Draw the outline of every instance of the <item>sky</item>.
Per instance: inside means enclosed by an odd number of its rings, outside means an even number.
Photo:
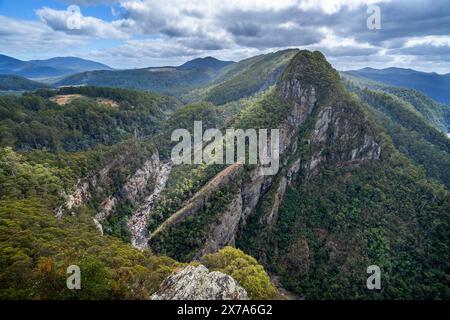
[[[372,67],[376,68],[401,67],[430,72],[450,73],[450,0],[122,0],[20,0],[0,0],[0,52],[23,60],[42,59],[58,56],[76,56],[101,62],[120,69],[170,65],[178,65],[195,57],[213,56],[220,59],[237,61],[256,55],[294,47],[322,51],[336,69],[345,70]],[[380,29],[369,29],[366,21],[373,18],[373,5],[380,9]]]

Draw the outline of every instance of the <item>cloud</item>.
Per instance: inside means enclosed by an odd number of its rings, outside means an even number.
[[[182,41],[169,41],[161,39],[129,40],[119,46],[107,50],[91,52],[88,57],[95,60],[100,60],[117,68],[130,68],[156,66],[175,65],[180,64],[185,61],[201,55],[205,52],[203,49],[197,49],[184,45]]]
[[[37,14],[42,21],[51,28],[56,31],[61,31],[68,34],[90,36],[102,38],[108,38],[123,39],[131,36],[126,33],[124,29],[128,28],[134,23],[125,19],[120,20],[116,20],[111,23],[109,23],[97,18],[84,16],[80,13],[75,15],[67,10],[56,10],[46,7],[45,7],[36,11]],[[70,21],[72,19],[76,19],[75,23],[76,27],[71,26]]]
[[[46,54],[54,52],[60,52],[68,48],[80,47],[88,43],[87,38],[74,35],[68,35],[63,32],[54,31],[51,28],[40,22],[22,20],[14,19],[0,15],[0,34],[2,41],[0,41],[0,52],[7,53],[14,55],[26,55],[30,53],[42,53]]]
[[[446,56],[449,61],[450,53],[450,46],[446,45],[419,44],[421,45],[408,46],[408,47],[394,49],[389,51],[390,54],[412,55],[415,56],[428,56],[428,57],[436,55],[442,58],[442,56]]]
[[[94,42],[98,39],[122,39],[121,44],[110,49],[91,53],[98,55],[97,60],[109,60],[116,66],[123,61],[128,65],[156,64],[170,63],[198,55],[212,55],[234,60],[261,53],[292,47],[297,47],[323,51],[329,59],[338,66],[347,67],[352,64],[359,65],[398,64],[414,63],[417,67],[430,68],[433,61],[441,61],[439,68],[444,68],[450,60],[448,52],[450,44],[450,7],[447,0],[434,0],[432,6],[425,0],[230,0],[131,0],[111,1],[67,0],[66,3],[82,5],[113,4],[113,21],[105,21],[96,17],[80,16],[80,29],[67,28],[68,12],[45,8],[39,9],[37,13],[41,20],[38,29],[51,38],[57,33],[66,41],[87,41]],[[368,30],[366,25],[368,4],[378,4],[381,9],[382,30]],[[27,39],[25,31],[23,37]]]
[[[361,7],[355,11],[342,11],[333,16],[332,23],[336,26],[335,31],[340,36],[351,36],[360,41],[366,41],[372,44],[390,48],[403,46],[408,39],[412,37],[420,37],[432,35],[450,35],[450,8],[448,0],[434,0],[431,5],[430,2],[422,0],[398,0],[379,4],[381,11],[381,30],[374,31],[366,29],[366,19],[365,8]]]

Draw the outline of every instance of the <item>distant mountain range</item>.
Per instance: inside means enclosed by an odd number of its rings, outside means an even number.
[[[189,68],[200,68],[198,67],[206,68],[210,68],[215,70],[219,70],[226,66],[235,63],[232,61],[224,61],[208,56],[210,57],[201,58],[197,58],[189,61],[180,66],[180,67]]]
[[[450,74],[441,75],[436,73],[429,73],[417,71],[411,69],[391,68],[381,69],[366,68],[362,69],[344,72],[347,74],[361,76],[373,80],[381,82],[388,85],[409,88],[417,90],[429,96],[437,101],[450,105]]]
[[[45,60],[37,60],[23,61],[4,55],[0,55],[0,75],[4,75],[0,81],[1,90],[30,90],[48,85],[53,86],[70,86],[89,85],[113,87],[152,91],[164,94],[180,96],[185,95],[187,100],[196,100],[200,97],[216,104],[222,104],[234,99],[238,96],[245,97],[274,84],[276,79],[296,51],[291,49],[270,54],[257,56],[237,62],[220,60],[210,56],[191,60],[179,66],[153,67],[137,69],[115,70],[105,64],[74,57],[58,57]],[[378,69],[365,68],[358,70],[346,71],[341,74],[360,77],[390,86],[414,89],[426,95],[439,102],[444,103],[450,106],[450,74],[426,73],[410,69],[394,68]],[[44,81],[46,84],[27,82],[25,78]]]
[[[153,91],[160,93],[172,95],[181,95],[197,87],[206,85],[215,80],[221,74],[221,70],[235,63],[231,61],[222,61],[212,57],[198,58],[187,62],[179,66],[153,67],[137,69],[119,70],[88,71],[68,76],[53,84],[56,86],[91,85],[113,87]]]
[[[65,76],[87,71],[100,70],[113,70],[109,66],[96,62],[75,57],[58,57],[45,60],[38,60],[24,61],[8,56],[0,54],[0,74],[7,75],[14,75],[34,79]]]
[[[66,77],[54,84],[56,86],[71,86],[90,85],[145,90],[182,97],[182,101],[191,102],[202,100],[208,101],[218,105],[232,101],[238,98],[247,97],[264,90],[273,85],[290,60],[299,51],[294,49],[256,56],[238,62],[222,61],[212,57],[200,58],[189,61],[178,67],[164,67],[122,70],[85,72]]]

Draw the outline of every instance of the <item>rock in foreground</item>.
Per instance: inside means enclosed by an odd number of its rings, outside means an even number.
[[[150,297],[153,300],[244,300],[248,299],[247,292],[232,277],[220,272],[210,272],[203,264],[196,267],[192,266],[188,266],[180,271],[169,276],[163,283],[158,291]]]

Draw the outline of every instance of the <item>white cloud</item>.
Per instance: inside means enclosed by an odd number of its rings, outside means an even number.
[[[128,28],[133,25],[133,22],[125,19],[116,20],[111,23],[106,22],[100,19],[92,17],[87,17],[80,14],[76,17],[79,24],[76,28],[71,28],[67,21],[72,18],[72,14],[66,10],[56,10],[46,7],[35,11],[41,20],[55,31],[62,31],[69,34],[90,36],[102,38],[112,38],[121,39],[131,37],[121,28]]]
[[[299,8],[305,11],[314,10],[319,10],[327,14],[334,14],[340,11],[343,7],[347,7],[350,11],[363,5],[367,5],[379,3],[384,2],[390,2],[390,0],[304,0],[299,2]]]
[[[44,54],[44,55],[60,53],[75,47],[79,47],[88,44],[87,38],[74,35],[68,35],[65,33],[52,30],[51,28],[40,22],[21,20],[14,19],[0,15],[0,34],[2,41],[0,41],[0,52],[6,53],[15,56],[21,56],[26,57],[31,54]]]
[[[404,47],[408,48],[420,45],[429,45],[439,47],[445,46],[450,47],[450,36],[427,36],[423,37],[414,37],[407,40]]]
[[[271,50],[261,50],[250,48],[235,46],[232,48],[226,48],[218,50],[212,50],[196,49],[186,45],[181,41],[174,40],[169,41],[163,37],[158,39],[134,40],[130,40],[119,46],[107,50],[97,51],[93,51],[84,57],[89,59],[98,60],[119,69],[132,68],[143,68],[151,66],[156,66],[179,65],[194,58],[212,55],[219,59],[237,61],[255,55],[269,52]]]
[[[90,57],[120,67],[178,64],[193,57],[210,55],[229,60],[238,60],[256,54],[292,47],[298,47],[323,51],[337,67],[347,68],[352,65],[365,66],[378,66],[383,63],[405,65],[412,62],[416,68],[430,68],[430,61],[446,60],[438,65],[442,69],[449,63],[450,55],[445,52],[450,46],[447,21],[450,21],[450,9],[445,9],[444,0],[436,0],[438,9],[428,6],[421,0],[246,0],[120,0],[66,0],[67,4],[92,5],[102,3],[117,4],[112,8],[114,20],[110,22],[94,17],[81,16],[80,29],[73,30],[67,27],[68,12],[44,7],[36,12],[42,22],[21,21],[10,19],[0,27],[0,34],[12,44],[0,43],[0,51],[9,52],[14,50],[25,51],[30,47],[41,48],[38,52],[48,52],[62,50],[75,43],[84,48],[85,57]],[[379,3],[382,8],[382,30],[373,33],[364,26],[367,15],[365,5]],[[99,39],[119,39],[125,41],[112,41],[114,47],[98,51],[90,50]],[[415,23],[405,26],[410,19]]]

